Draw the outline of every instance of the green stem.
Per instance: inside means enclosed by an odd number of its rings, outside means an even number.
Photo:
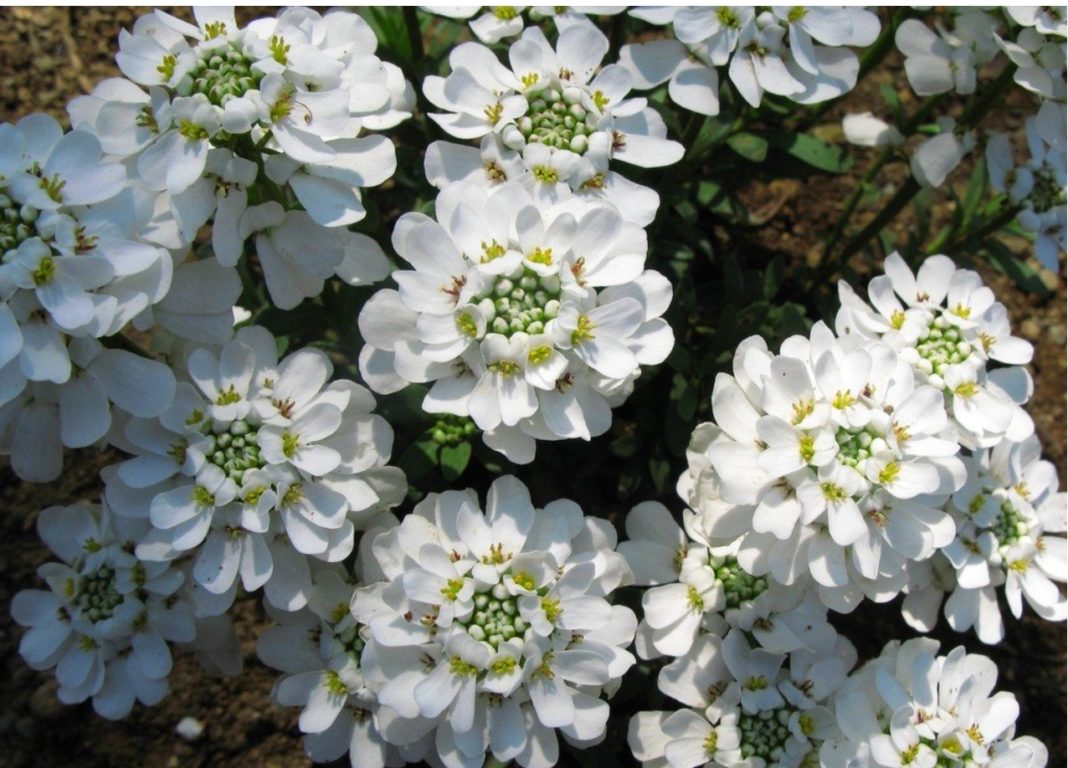
[[[861,232],[850,240],[839,255],[838,260],[845,261],[850,257],[886,226],[912,199],[923,188],[911,175],[880,212],[864,228]]]
[[[903,209],[922,188],[911,175],[906,183],[902,186],[881,212],[857,235],[850,239],[839,256],[839,260],[844,261],[858,251]],[[971,130],[987,112],[991,104],[995,102],[1012,83],[1016,67],[1010,64],[1004,68],[992,84],[987,88],[965,109],[958,122],[958,130],[964,131]],[[913,130],[919,123],[920,112],[908,123]]]
[[[864,192],[864,187],[872,182],[884,165],[898,153],[897,146],[887,146],[868,167],[849,198],[830,235],[826,238],[823,251],[823,260],[827,259],[834,247],[838,243]],[[903,136],[908,136],[921,124],[926,121],[939,102],[938,97],[929,97],[915,114],[902,125],[901,132]]]
[[[425,58],[425,54],[421,29],[415,7],[406,5],[402,9],[403,16],[405,21],[410,46],[412,55],[412,63],[417,67],[421,68]]]
[[[935,239],[927,249],[927,254],[944,253],[951,254],[958,251],[966,244],[980,242],[988,236],[998,231],[1015,219],[1020,210],[1020,206],[1010,204],[994,216],[984,222],[980,226],[970,229],[951,238],[954,233],[952,229],[948,228]]]
[[[865,50],[860,60],[857,82],[861,82],[866,75],[879,64],[894,46],[897,28],[907,19],[915,15],[911,7],[903,7],[894,14],[886,28],[875,42]]]
[[[103,346],[109,349],[125,351],[150,360],[156,360],[156,356],[151,354],[126,336],[120,333],[109,336],[100,337],[99,340]]]
[[[617,61],[619,54],[625,35],[625,26],[627,18],[627,13],[617,13],[613,18],[610,33],[610,45],[609,54],[607,60],[612,61]]]

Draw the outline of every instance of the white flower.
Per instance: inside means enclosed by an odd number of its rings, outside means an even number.
[[[394,272],[399,291],[381,290],[362,308],[358,324],[366,343],[360,358],[361,373],[376,391],[397,391],[407,382],[434,382],[424,402],[425,410],[471,416],[486,433],[488,444],[526,462],[533,458],[534,439],[589,438],[609,428],[608,409],[645,365],[661,363],[674,344],[670,328],[661,318],[670,300],[670,284],[655,272],[643,271],[645,234],[606,203],[588,204],[574,196],[553,207],[538,206],[522,185],[507,183],[489,192],[475,184],[453,184],[436,199],[437,222],[417,213],[401,217],[394,230],[394,247],[416,269]]]
[[[904,559],[924,560],[952,537],[952,522],[937,506],[965,480],[956,442],[940,437],[947,423],[941,393],[928,386],[916,386],[910,366],[887,346],[866,343],[857,335],[834,339],[825,325],[817,324],[809,338],[795,337],[783,345],[783,354],[773,357],[759,339],[748,341],[735,357],[735,377],[719,375],[711,403],[719,430],[711,441],[700,438],[700,454],[716,478],[692,489],[690,501],[700,510],[711,500],[705,516],[716,537],[730,541],[742,535],[736,556],[744,571],[790,586],[808,571],[819,585],[823,603],[842,611],[862,593],[872,597],[896,593],[905,583]]]
[[[903,138],[897,128],[877,118],[869,112],[858,114],[848,114],[843,118],[842,125],[846,140],[853,144],[870,147],[896,145],[903,143]]]
[[[195,630],[190,603],[176,594],[184,579],[181,573],[165,563],[141,563],[130,551],[144,524],[113,517],[106,508],[74,506],[46,508],[38,518],[38,533],[63,562],[43,565],[38,571],[52,591],[24,590],[15,596],[11,611],[17,623],[31,628],[20,642],[20,653],[31,667],[41,670],[55,668],[60,700],[71,705],[92,697],[95,712],[112,720],[127,716],[136,699],[149,706],[158,703],[168,692],[167,677],[173,664],[168,642],[192,642]]]
[[[306,603],[309,572],[305,556],[336,563],[352,551],[355,527],[362,527],[376,510],[396,504],[397,472],[383,466],[391,448],[392,432],[380,418],[369,413],[375,403],[365,389],[347,381],[328,382],[333,368],[321,352],[304,348],[277,362],[274,338],[260,327],[244,328],[216,354],[201,348],[189,357],[189,375],[196,384],[180,383],[173,403],[156,419],[133,419],[126,425],[125,438],[136,455],[107,476],[107,495],[120,515],[149,518],[153,526],[137,548],[141,558],[167,562],[195,549],[198,553],[192,576],[208,593],[223,596],[222,610],[234,596],[238,577],[248,591],[264,586],[269,600],[285,610],[297,610]]]
[[[606,599],[629,572],[617,553],[611,529],[585,517],[573,502],[559,501],[535,511],[523,484],[506,476],[493,483],[484,516],[473,493],[452,491],[427,497],[398,527],[377,536],[372,549],[387,582],[360,589],[352,606],[355,619],[370,626],[370,640],[362,658],[366,677],[377,682],[380,721],[388,709],[399,727],[381,730],[383,737],[412,757],[432,756],[448,764],[481,765],[488,751],[498,759],[514,759],[522,766],[551,766],[558,748],[555,729],[577,745],[603,738],[609,706],[599,698],[635,661],[623,648],[631,641],[636,622],[630,610],[611,606]]]
[[[1030,345],[1010,334],[1004,310],[974,272],[957,268],[949,258],[939,255],[928,257],[915,275],[896,252],[885,260],[886,275],[873,278],[867,291],[874,310],[842,282],[838,289],[843,304],[835,323],[840,333],[854,333],[888,342],[912,366],[917,380],[943,391],[961,443],[967,447],[991,447],[1006,437],[1020,442],[1033,432],[1033,422],[1019,405],[1030,396],[1030,376],[1019,366],[1030,361]],[[993,368],[991,362],[1006,362],[1015,367]]]
[[[305,750],[317,762],[333,761],[348,752],[351,759],[379,768],[398,761],[397,751],[383,740],[378,730],[376,685],[362,674],[363,656],[368,638],[367,627],[354,621],[348,609],[357,585],[349,583],[340,573],[331,569],[316,574],[307,606],[299,612],[279,614],[279,625],[264,630],[257,642],[257,653],[265,663],[285,673],[275,686],[274,695],[281,704],[303,707],[298,725],[305,734]]]
[[[958,132],[953,118],[943,117],[937,121],[942,132],[920,144],[913,153],[910,159],[910,168],[915,179],[924,186],[939,187],[970,151],[975,147],[975,131]]]
[[[1029,118],[1026,125],[1030,160],[1024,165],[1015,166],[1007,137],[1000,133],[992,137],[987,146],[987,161],[990,168],[991,182],[995,189],[1008,192],[1011,201],[1024,206],[1018,215],[1018,222],[1026,229],[1036,233],[1035,255],[1043,265],[1054,271],[1059,271],[1058,252],[1065,250],[1066,184],[1064,152],[1048,146],[1039,133],[1039,122],[1034,118]]]
[[[822,744],[842,736],[829,709],[831,698],[845,680],[845,672],[856,657],[851,645],[827,626],[831,640],[815,650],[800,650],[791,659],[789,673],[783,665],[787,657],[750,646],[743,632],[733,628],[722,641],[717,635],[704,636],[692,652],[664,668],[659,677],[659,689],[691,708],[673,712],[641,712],[631,721],[627,739],[636,757],[647,765],[666,764],[674,768],[694,768],[701,765],[725,766],[744,765],[799,765],[815,758]],[[802,688],[811,695],[797,696]]]
[[[451,74],[445,78],[430,76],[424,83],[424,92],[432,103],[448,112],[430,114],[450,135],[463,139],[479,138],[491,133],[500,134],[504,145],[523,153],[527,168],[537,177],[549,175],[575,189],[609,171],[609,162],[616,158],[641,167],[660,167],[680,160],[684,150],[678,143],[667,140],[664,121],[641,99],[627,99],[632,79],[622,67],[613,64],[600,69],[601,60],[608,49],[608,39],[589,21],[579,17],[562,26],[555,49],[538,27],[528,27],[508,51],[511,68],[501,65],[489,49],[475,43],[460,45],[450,55]],[[557,161],[549,164],[522,151],[531,145],[543,145],[556,151]],[[591,161],[588,165],[577,163],[583,157]]]
[[[360,188],[381,184],[394,173],[396,161],[392,142],[360,132],[391,127],[410,115],[414,94],[397,68],[375,57],[376,37],[358,15],[340,11],[323,14],[296,7],[238,30],[231,11],[195,10],[199,26],[193,26],[162,12],[142,18],[120,42],[119,66],[132,81],[110,80],[70,105],[73,124],[100,137],[107,151],[127,160],[148,187],[160,193],[165,214],[178,221],[183,245],[190,243],[200,225],[212,219],[214,253],[223,266],[233,266],[243,253],[246,239],[268,226],[327,241],[334,236],[314,235],[309,224],[340,229],[365,217]],[[315,260],[320,247],[307,248],[305,264],[284,264],[293,256],[263,244],[261,235],[257,248],[268,272],[272,296],[289,309],[305,296],[316,295],[339,262],[336,244],[326,244],[327,257]],[[270,206],[302,207],[312,219],[306,224],[292,223],[304,213],[291,210],[285,215],[246,212],[249,189]],[[147,95],[133,83],[149,87]],[[292,283],[291,292],[279,287]],[[384,273],[383,263],[373,272]]]
[[[1047,756],[1045,747],[1028,737],[1012,738],[1019,707],[1012,693],[992,693],[998,671],[992,660],[977,654],[967,654],[962,645],[944,656],[938,656],[938,641],[920,638],[904,642],[890,641],[879,656],[854,673],[835,695],[835,712],[842,734],[832,743],[825,744],[820,756],[833,765],[870,765],[874,766],[933,765],[945,760],[994,765],[1045,766]]]
[[[808,105],[843,95],[855,85],[860,61],[845,46],[867,46],[879,36],[879,21],[873,13],[859,8],[801,6],[777,7],[762,11],[751,7],[727,6],[714,8],[706,7],[667,8],[646,18],[652,24],[673,24],[675,38],[622,46],[620,60],[634,78],[635,88],[646,89],[668,82],[668,94],[674,102],[687,109],[707,116],[719,113],[719,75],[716,68],[727,65],[730,80],[750,105],[759,106],[765,91]]]

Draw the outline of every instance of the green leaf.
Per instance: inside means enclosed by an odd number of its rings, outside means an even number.
[[[890,108],[895,119],[894,122],[899,122],[899,118],[902,110],[902,104],[900,98],[896,89],[889,85],[884,84],[879,87],[882,98]]]
[[[411,445],[397,460],[397,464],[405,473],[409,481],[422,477],[432,470],[438,461],[438,455],[439,445],[431,440],[419,440]]]
[[[768,141],[771,146],[781,150],[800,161],[812,167],[832,173],[842,173],[852,167],[852,160],[844,149],[807,134],[780,134],[768,134]]]
[[[1022,290],[1030,292],[1044,298],[1049,296],[1050,292],[1036,272],[1024,261],[1020,259],[1007,247],[999,241],[991,238],[984,242],[983,249],[990,263],[999,271],[1011,277]]]
[[[374,6],[359,8],[359,13],[373,30],[381,46],[389,51],[402,63],[411,63],[413,59],[413,54],[407,34],[407,30],[403,13],[400,8],[390,8]]]
[[[672,388],[668,398],[676,404],[676,409],[680,418],[685,421],[691,420],[697,408],[698,400],[697,392],[686,377],[680,374],[674,374],[672,381]]]
[[[439,458],[440,465],[444,479],[451,482],[456,479],[464,472],[471,458],[472,448],[470,442],[462,442],[454,446],[446,445],[441,447]]]
[[[730,136],[727,140],[728,146],[745,159],[755,163],[763,162],[767,156],[768,142],[763,138],[747,132],[739,132]]]

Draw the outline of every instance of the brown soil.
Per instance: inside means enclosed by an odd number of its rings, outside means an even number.
[[[68,454],[66,475],[56,484],[42,486],[20,483],[4,465],[0,475],[0,611],[0,688],[5,694],[0,713],[0,766],[48,768],[214,766],[306,766],[296,726],[296,712],[272,705],[269,696],[275,675],[255,661],[254,638],[266,621],[252,600],[241,603],[235,615],[247,671],[235,680],[206,677],[190,657],[180,658],[171,677],[172,693],[158,708],[137,707],[129,719],[114,724],[95,716],[88,704],[69,708],[57,702],[52,676],[29,671],[16,652],[20,633],[6,610],[15,592],[35,584],[34,570],[49,557],[33,531],[37,510],[98,495],[97,471],[115,458],[113,454],[81,451]],[[146,9],[80,7],[65,9],[0,8],[0,121],[13,121],[33,111],[47,111],[65,122],[65,102],[115,73],[113,59],[118,28],[127,27]],[[1048,625],[1029,612],[1021,623],[1009,621],[1009,639],[996,649],[984,648],[972,638],[941,634],[945,647],[962,642],[995,658],[1000,668],[1000,686],[1016,692],[1023,708],[1017,731],[1038,736],[1051,748],[1050,766],[1065,765],[1065,625]],[[1012,314],[1015,329],[1035,345],[1035,393],[1030,409],[1048,456],[1065,478],[1065,284],[1061,276],[1040,272],[1052,292],[1045,300],[1024,292],[981,262],[977,267]],[[841,177],[818,175],[766,183],[757,177],[741,193],[750,210],[775,213],[768,226],[752,232],[753,246],[798,258],[817,254],[820,234],[830,227],[870,156],[867,150],[853,149],[858,171]],[[874,611],[863,611],[851,621],[863,633],[854,637],[863,655],[874,653],[888,636],[908,637],[909,631]],[[870,110],[886,115],[871,77],[847,101],[827,113],[822,129],[832,134],[842,113]],[[174,726],[187,715],[207,725],[200,738],[190,744],[176,735]],[[905,168],[889,166],[876,183],[893,186],[902,180]],[[899,69],[891,68],[880,77],[909,97]],[[1003,127],[1016,130],[1022,123],[1018,114],[1007,113]],[[966,168],[955,173],[950,182],[963,186],[968,180]],[[860,274],[872,269],[860,258],[853,265]],[[897,225],[902,235],[910,220],[905,215]]]

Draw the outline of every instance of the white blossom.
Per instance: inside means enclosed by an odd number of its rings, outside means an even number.
[[[476,184],[453,184],[437,197],[436,221],[420,214],[403,215],[394,229],[394,248],[414,269],[394,272],[398,290],[380,290],[362,309],[358,323],[365,343],[360,359],[361,374],[377,392],[395,392],[409,382],[434,382],[422,405],[427,412],[470,416],[487,435],[487,443],[519,462],[532,460],[535,439],[591,438],[609,429],[611,408],[644,366],[664,361],[674,342],[670,329],[661,317],[670,299],[670,284],[656,272],[644,271],[645,233],[605,203],[589,204],[573,196],[554,206],[538,206],[523,185],[508,183],[488,192]]]
[[[92,698],[95,712],[112,720],[127,716],[136,700],[151,707],[167,695],[172,659],[169,643],[193,641],[196,632],[190,603],[178,594],[184,575],[167,563],[143,563],[130,552],[145,524],[112,516],[107,507],[79,506],[46,508],[38,518],[38,533],[62,561],[43,564],[38,571],[50,590],[24,590],[15,596],[11,610],[16,622],[30,628],[20,642],[19,652],[30,666],[41,671],[55,668],[59,700],[70,705]]]
[[[378,681],[380,733],[412,760],[428,757],[453,766],[481,766],[489,752],[498,760],[515,760],[525,768],[554,765],[558,755],[557,729],[575,745],[593,744],[603,738],[610,708],[600,695],[611,692],[635,659],[624,649],[632,640],[636,621],[629,609],[611,605],[606,599],[616,587],[630,580],[629,570],[615,549],[614,531],[602,520],[584,517],[575,503],[561,500],[535,511],[525,487],[514,478],[502,477],[491,486],[484,514],[473,491],[451,491],[426,497],[398,527],[377,535],[372,551],[387,581],[358,589],[352,615],[371,630],[363,658],[365,677]]]

